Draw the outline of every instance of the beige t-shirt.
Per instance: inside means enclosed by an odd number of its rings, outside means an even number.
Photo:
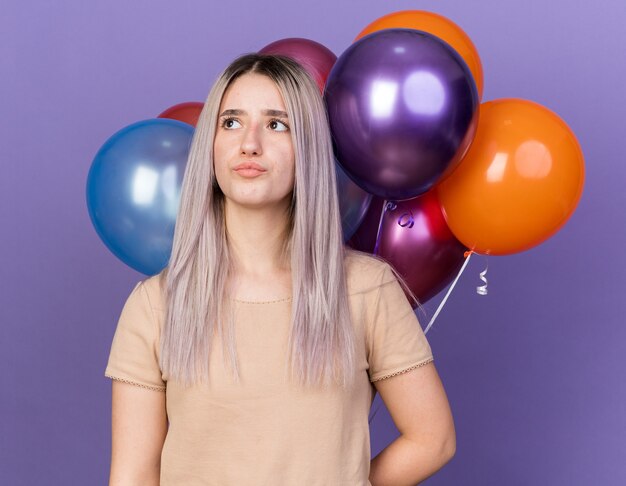
[[[210,361],[210,384],[184,389],[172,380],[165,382],[158,364],[159,338],[165,316],[164,300],[159,287],[159,274],[137,284],[124,305],[113,340],[105,376],[165,393],[169,427],[161,457],[161,486],[198,485],[233,486],[250,485],[369,486],[370,446],[368,415],[376,391],[373,382],[413,369],[433,361],[431,349],[413,310],[388,264],[363,255],[350,255],[346,258],[347,280],[351,311],[358,344],[357,372],[349,389],[334,387],[309,391],[292,386],[283,379],[283,369],[286,363],[291,299],[257,303],[236,301],[236,338],[241,377],[240,385],[234,384],[230,372],[223,364],[220,340],[215,341]]]

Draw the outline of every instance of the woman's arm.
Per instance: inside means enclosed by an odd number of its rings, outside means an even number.
[[[141,387],[116,380],[112,380],[112,448],[109,486],[158,486],[160,477],[160,458],[167,431],[166,393]]]
[[[444,389],[433,362],[407,372],[374,382],[376,387],[401,435],[372,460],[369,479],[373,486],[413,486],[431,476],[442,467],[454,456],[456,449],[456,438],[453,418]]]

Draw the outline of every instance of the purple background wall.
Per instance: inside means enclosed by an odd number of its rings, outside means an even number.
[[[285,37],[306,37],[322,43],[339,55],[367,23],[388,12],[413,8],[435,11],[457,22],[474,41],[485,68],[485,101],[506,96],[532,99],[558,113],[576,133],[586,157],[587,180],[579,207],[565,227],[543,245],[517,255],[489,258],[489,295],[475,294],[485,257],[474,257],[428,336],[455,416],[458,446],[455,458],[425,485],[626,485],[625,298],[626,251],[623,126],[626,115],[625,64],[624,59],[626,3],[622,1],[584,2],[567,0],[398,1],[309,1],[168,2],[162,1],[57,2],[4,0],[0,28],[0,107],[0,222],[1,278],[0,305],[0,484],[15,485],[107,484],[110,455],[110,382],[103,374],[117,318],[125,298],[141,275],[122,264],[106,249],[91,226],[85,203],[86,176],[97,149],[115,131],[182,101],[203,100],[218,71],[236,56]],[[377,453],[398,434],[383,406],[372,423],[373,454]],[[431,316],[442,294],[426,305]]]

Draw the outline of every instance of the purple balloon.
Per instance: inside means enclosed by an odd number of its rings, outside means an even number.
[[[473,76],[461,56],[444,41],[428,33],[411,29],[385,29],[368,35],[355,42],[338,58],[328,77],[324,94],[327,105],[337,160],[356,183],[368,192],[382,198],[398,200],[410,199],[422,194],[451,173],[465,154],[474,136],[477,123],[479,99]]]
[[[422,304],[436,295],[448,285],[458,273],[464,261],[464,253],[467,249],[454,236],[448,227],[436,195],[431,191],[417,198],[401,201],[388,201],[389,205],[383,216],[376,254],[390,263],[403,277],[410,288]],[[347,244],[358,250],[373,253],[381,214],[385,200],[374,197],[361,225]]]

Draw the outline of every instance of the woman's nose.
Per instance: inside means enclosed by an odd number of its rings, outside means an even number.
[[[253,124],[246,128],[244,132],[242,141],[241,146],[242,153],[249,154],[256,154],[258,155],[262,153],[262,149],[261,136],[259,132],[259,124]]]

